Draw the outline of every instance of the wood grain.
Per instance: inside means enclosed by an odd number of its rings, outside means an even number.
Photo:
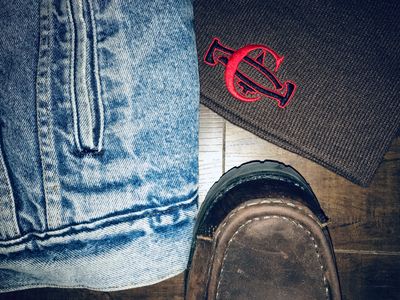
[[[330,228],[335,245],[339,249],[387,251],[400,251],[400,192],[399,188],[400,180],[400,166],[398,158],[400,151],[400,138],[395,140],[376,174],[370,187],[364,188],[358,186],[309,160],[271,144],[242,129],[227,122],[226,129],[225,162],[227,169],[253,159],[262,160],[268,159],[277,160],[292,166],[300,172],[311,185],[325,212],[330,218]]]
[[[370,299],[377,300],[391,300],[400,299],[400,255],[394,255],[372,254],[360,253],[338,253],[337,256],[339,274],[342,286],[343,296],[344,300],[366,300]]]
[[[400,162],[400,138],[395,139],[373,179],[371,185],[367,188],[360,187],[309,160],[271,144],[232,124],[226,122],[225,159],[225,166],[227,170],[250,160],[263,160],[268,159],[281,161],[296,168],[306,179],[310,183],[320,202],[323,209],[330,218],[329,228],[331,233],[337,258],[338,267],[342,284],[344,299],[400,299]]]
[[[202,203],[208,191],[214,182],[218,180],[220,176],[223,172],[224,148],[225,120],[204,106],[201,106],[200,111],[199,143],[199,202]]]

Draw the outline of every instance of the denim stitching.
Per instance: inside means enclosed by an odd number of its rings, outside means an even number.
[[[227,257],[227,253],[230,246],[236,235],[246,226],[256,221],[260,221],[270,219],[282,219],[290,222],[302,229],[307,233],[313,243],[315,252],[319,263],[322,274],[323,283],[325,290],[326,299],[329,299],[329,289],[327,284],[327,280],[324,271],[324,267],[322,263],[317,244],[314,237],[309,230],[305,229],[301,224],[290,218],[281,216],[274,215],[272,216],[265,216],[261,218],[257,217],[247,221],[239,227],[228,242],[227,248],[225,249],[223,257],[222,265],[220,273],[219,282],[218,280],[216,298],[218,300],[220,284],[222,279],[222,275],[224,268],[225,261]]]
[[[98,103],[100,128],[98,146],[98,151],[102,150],[103,143],[104,127],[104,110],[101,92],[101,84],[99,68],[98,61],[98,55],[97,46],[98,48],[97,39],[97,24],[95,19],[93,6],[90,0],[88,0],[88,4],[91,21],[93,35],[93,41],[92,45],[93,51],[94,66],[93,71],[95,78],[96,94]]]
[[[4,160],[2,150],[0,146],[0,207],[1,205],[0,214],[0,221],[5,225],[0,227],[0,237],[5,239],[17,236],[21,235],[20,234],[19,226],[17,220],[15,204],[11,183],[8,174],[7,167]]]
[[[73,56],[72,67],[74,79],[72,83],[73,92],[70,97],[73,103],[74,129],[74,137],[78,150],[86,153],[95,152],[100,152],[102,147],[104,120],[103,105],[101,97],[101,91],[98,65],[96,27],[92,5],[90,1],[80,0],[75,1],[69,0],[70,13],[71,35],[71,48],[73,48]],[[88,37],[88,31],[92,31],[92,42]],[[84,16],[86,11],[90,17]],[[94,83],[94,90],[90,86]],[[90,60],[93,59],[93,67]]]
[[[67,11],[69,24],[70,50],[70,77],[69,75],[70,83],[70,99],[73,118],[73,133],[76,146],[80,152],[82,150],[80,146],[78,128],[78,120],[76,103],[75,86],[75,80],[74,76],[75,72],[75,28],[73,20],[72,11],[72,6],[71,1],[67,1]]]
[[[104,292],[115,290],[126,289],[131,289],[143,287],[143,284],[131,284],[127,283],[129,284],[118,285],[114,285],[103,287],[96,287],[94,288],[90,286],[86,285],[69,285],[47,284],[31,284],[23,285],[24,289],[35,288],[57,288],[70,289],[83,288],[95,291]],[[165,278],[164,277],[156,279],[154,283],[149,283],[151,284],[155,284],[181,274],[182,272],[180,269],[179,272],[176,271],[168,276],[169,277]],[[22,289],[16,289],[10,288],[12,289],[5,289],[1,291],[3,292],[8,292],[19,291]],[[150,284],[146,282],[146,286]]]
[[[78,90],[78,94],[75,92],[75,98],[78,103],[85,104],[86,108],[89,112],[85,114],[89,120],[88,124],[93,124],[92,114],[89,102],[89,93],[88,88],[86,82],[86,75],[87,55],[86,51],[87,45],[87,40],[86,33],[87,29],[85,20],[83,14],[83,7],[82,0],[77,0],[79,1],[74,1],[76,9],[73,13],[76,19],[75,20],[74,29],[76,30],[75,34],[75,38],[79,38],[78,39],[74,46],[76,50],[75,62],[77,65],[75,69],[74,69],[76,80],[75,88]],[[82,142],[86,142],[84,136],[88,135],[88,140],[91,145],[88,147],[93,147],[92,143],[93,139],[93,133],[90,126],[82,126],[79,121],[82,117],[78,108],[77,112],[79,133],[78,138],[80,141],[80,146],[83,147]],[[76,28],[79,24],[82,28]],[[86,133],[81,133],[84,131]],[[79,99],[82,98],[82,101]]]
[[[44,240],[48,241],[53,238],[77,235],[88,233],[119,225],[120,223],[136,221],[140,219],[151,218],[155,216],[168,214],[175,210],[182,211],[183,215],[187,213],[186,210],[193,206],[197,206],[198,195],[197,194],[192,197],[184,201],[166,206],[150,209],[138,211],[129,211],[123,214],[102,218],[98,220],[85,223],[82,223],[51,231],[37,232],[30,233],[13,240],[0,241],[0,247],[16,247],[33,239]],[[47,235],[46,237],[42,237],[41,235]]]
[[[42,169],[44,196],[46,205],[45,209],[46,213],[46,227],[51,229],[54,225],[60,223],[54,219],[60,217],[56,214],[49,215],[49,208],[58,207],[60,204],[60,188],[59,186],[53,135],[52,131],[51,96],[51,90],[50,86],[51,76],[51,34],[52,30],[51,21],[51,11],[52,3],[48,0],[42,0],[40,7],[40,34],[36,89],[37,121],[39,145]]]

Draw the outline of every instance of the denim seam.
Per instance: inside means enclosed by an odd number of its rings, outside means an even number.
[[[53,220],[60,214],[49,214],[50,208],[57,208],[60,204],[60,189],[58,179],[58,175],[56,163],[56,155],[54,147],[54,141],[52,131],[51,96],[51,43],[51,6],[52,4],[50,0],[43,0],[40,5],[40,32],[38,62],[37,71],[36,92],[37,120],[39,145],[41,160],[43,175],[44,196],[46,205],[45,209],[46,215],[46,224],[47,228],[52,228],[54,224],[60,224],[59,220]]]
[[[46,284],[27,284],[22,286],[22,289],[19,285],[18,289],[12,288],[0,289],[0,293],[5,292],[18,291],[23,289],[40,288],[59,288],[68,289],[75,288],[73,289],[80,288],[84,288],[95,291],[117,291],[121,289],[130,289],[142,287],[145,285],[142,283],[135,283],[137,284],[130,283],[126,283],[128,284],[114,285],[107,286],[100,288],[95,288],[88,285],[68,285]],[[173,266],[173,268],[168,276],[158,276],[150,282],[146,281],[145,284],[146,286],[159,283],[160,282],[182,274],[180,267]]]
[[[73,15],[75,14],[74,24],[75,36],[78,40],[74,44],[74,51],[76,55],[74,61],[77,65],[74,69],[74,75],[76,80],[75,87],[78,91],[75,95],[75,100],[79,103],[81,98],[83,100],[81,103],[86,105],[89,112],[85,115],[89,120],[87,125],[93,124],[92,115],[91,107],[90,109],[88,86],[87,88],[86,80],[87,72],[86,74],[87,57],[86,53],[87,43],[87,38],[86,33],[87,29],[83,14],[83,7],[82,0],[78,0],[73,2],[75,3],[77,12],[73,8]],[[90,143],[93,141],[93,133],[90,126],[85,127],[81,123],[82,117],[79,111],[79,108],[77,104],[78,132],[78,138],[80,147],[84,148],[86,146],[81,144],[86,142],[83,136],[85,136],[84,131],[89,135],[88,139]],[[76,28],[79,24],[82,28]],[[89,145],[90,148],[95,145]]]
[[[139,211],[141,212],[128,212],[124,214],[114,216],[100,219],[92,222],[78,224],[60,229],[56,229],[51,231],[33,233],[26,234],[16,239],[4,241],[0,241],[0,247],[17,247],[31,240],[44,240],[48,241],[55,238],[65,237],[67,233],[69,237],[76,235],[88,233],[114,226],[117,226],[122,223],[135,221],[140,219],[149,218],[159,215],[165,215],[171,211],[177,209],[182,209],[186,210],[187,208],[192,206],[197,207],[197,202],[198,196],[197,194],[184,201],[170,205]]]
[[[96,93],[97,97],[99,113],[99,119],[100,125],[99,132],[98,151],[101,151],[103,146],[104,124],[104,110],[101,92],[101,84],[99,68],[98,62],[97,29],[97,24],[95,19],[93,6],[91,0],[87,0],[88,4],[91,21],[93,36],[93,41],[92,45],[93,51],[93,58],[94,62],[93,71],[95,78]]]
[[[69,20],[71,32],[71,56],[73,54],[71,70],[73,72],[71,84],[71,88],[74,89],[71,93],[71,97],[74,121],[74,137],[78,151],[85,152],[100,152],[102,148],[104,124],[104,118],[103,105],[101,95],[100,81],[98,68],[96,26],[94,18],[94,13],[90,1],[79,0],[75,1],[69,0]],[[92,42],[88,37],[88,30],[92,31]],[[87,21],[85,15],[85,9],[86,7],[89,17]],[[93,59],[93,67],[91,64],[90,59]],[[93,82],[95,89],[91,88]]]
[[[72,5],[70,0],[66,2],[67,6],[67,10],[69,27],[69,36],[70,40],[69,42],[70,54],[69,52],[70,58],[70,72],[69,76],[70,86],[70,99],[72,111],[73,119],[73,133],[76,146],[80,152],[82,150],[80,146],[78,128],[78,120],[76,102],[75,88],[75,77],[74,79],[75,69],[74,67],[75,63],[75,28],[73,20],[72,11]]]
[[[0,221],[4,223],[5,226],[0,226],[0,237],[6,239],[11,237],[20,236],[20,231],[19,226],[17,220],[16,212],[15,201],[12,190],[12,188],[6,165],[3,156],[3,152],[0,146],[0,204],[1,208],[0,213]]]

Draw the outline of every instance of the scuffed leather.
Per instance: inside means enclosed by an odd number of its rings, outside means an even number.
[[[216,229],[212,238],[202,236],[198,236],[196,240],[197,245],[192,260],[188,283],[187,299],[331,299],[341,299],[340,290],[333,250],[327,229],[310,210],[293,197],[275,195],[274,197],[254,199],[246,202],[232,210]]]

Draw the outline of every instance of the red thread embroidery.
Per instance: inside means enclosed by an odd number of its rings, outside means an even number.
[[[274,100],[278,102],[278,106],[282,108],[286,107],[295,93],[297,87],[295,83],[291,81],[286,81],[282,84],[274,73],[277,72],[285,57],[279,55],[275,51],[268,47],[263,45],[247,45],[235,51],[221,44],[219,38],[214,38],[207,51],[204,57],[204,62],[213,67],[220,63],[226,67],[224,75],[225,83],[228,90],[234,98],[247,102],[254,102],[259,100],[264,96]],[[239,63],[244,62],[257,70],[263,75],[272,83],[274,90],[265,87],[251,78],[239,69]],[[264,60],[268,53],[275,59],[275,67],[273,72],[268,69],[264,64]],[[255,60],[249,56],[251,51],[263,51]],[[237,90],[237,86],[242,87],[242,92]],[[252,97],[248,97],[249,94],[252,95],[258,94]],[[222,55],[216,56],[219,51]]]

